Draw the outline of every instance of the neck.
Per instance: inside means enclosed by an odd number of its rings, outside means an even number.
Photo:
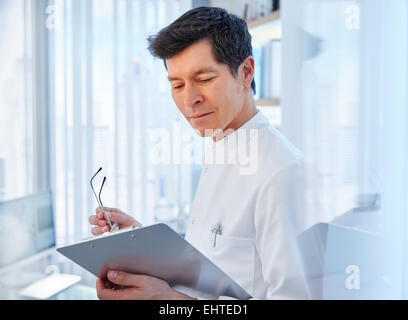
[[[213,136],[213,141],[218,141],[220,140],[229,134],[238,129],[247,122],[259,111],[256,107],[252,94],[250,94],[248,98],[249,99],[245,99],[245,103],[241,110],[233,120],[227,127],[223,129],[223,132]]]

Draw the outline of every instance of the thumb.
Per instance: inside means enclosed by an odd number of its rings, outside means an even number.
[[[114,283],[120,285],[135,287],[141,287],[146,283],[147,277],[148,276],[142,275],[132,274],[121,271],[118,271],[110,270],[107,275],[109,280]]]

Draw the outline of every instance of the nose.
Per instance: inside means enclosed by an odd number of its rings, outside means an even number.
[[[186,85],[184,92],[184,106],[187,108],[192,108],[194,107],[203,101],[203,97],[198,88],[194,85]]]

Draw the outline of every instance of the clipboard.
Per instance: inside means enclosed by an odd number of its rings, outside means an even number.
[[[75,244],[57,248],[57,251],[99,278],[105,278],[108,270],[115,270],[138,274],[144,274],[159,278],[168,282],[170,286],[182,286],[190,288],[215,296],[228,296],[240,299],[248,299],[252,297],[240,286],[203,254],[167,225],[162,223],[158,223],[149,226],[124,228],[117,231],[92,237]]]

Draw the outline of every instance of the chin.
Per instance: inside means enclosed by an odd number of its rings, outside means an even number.
[[[221,130],[219,125],[215,123],[211,124],[206,124],[205,127],[201,126],[196,126],[194,127],[190,121],[190,124],[194,130],[198,135],[202,137],[207,137],[215,135],[213,134]],[[217,129],[214,129],[215,128]]]

